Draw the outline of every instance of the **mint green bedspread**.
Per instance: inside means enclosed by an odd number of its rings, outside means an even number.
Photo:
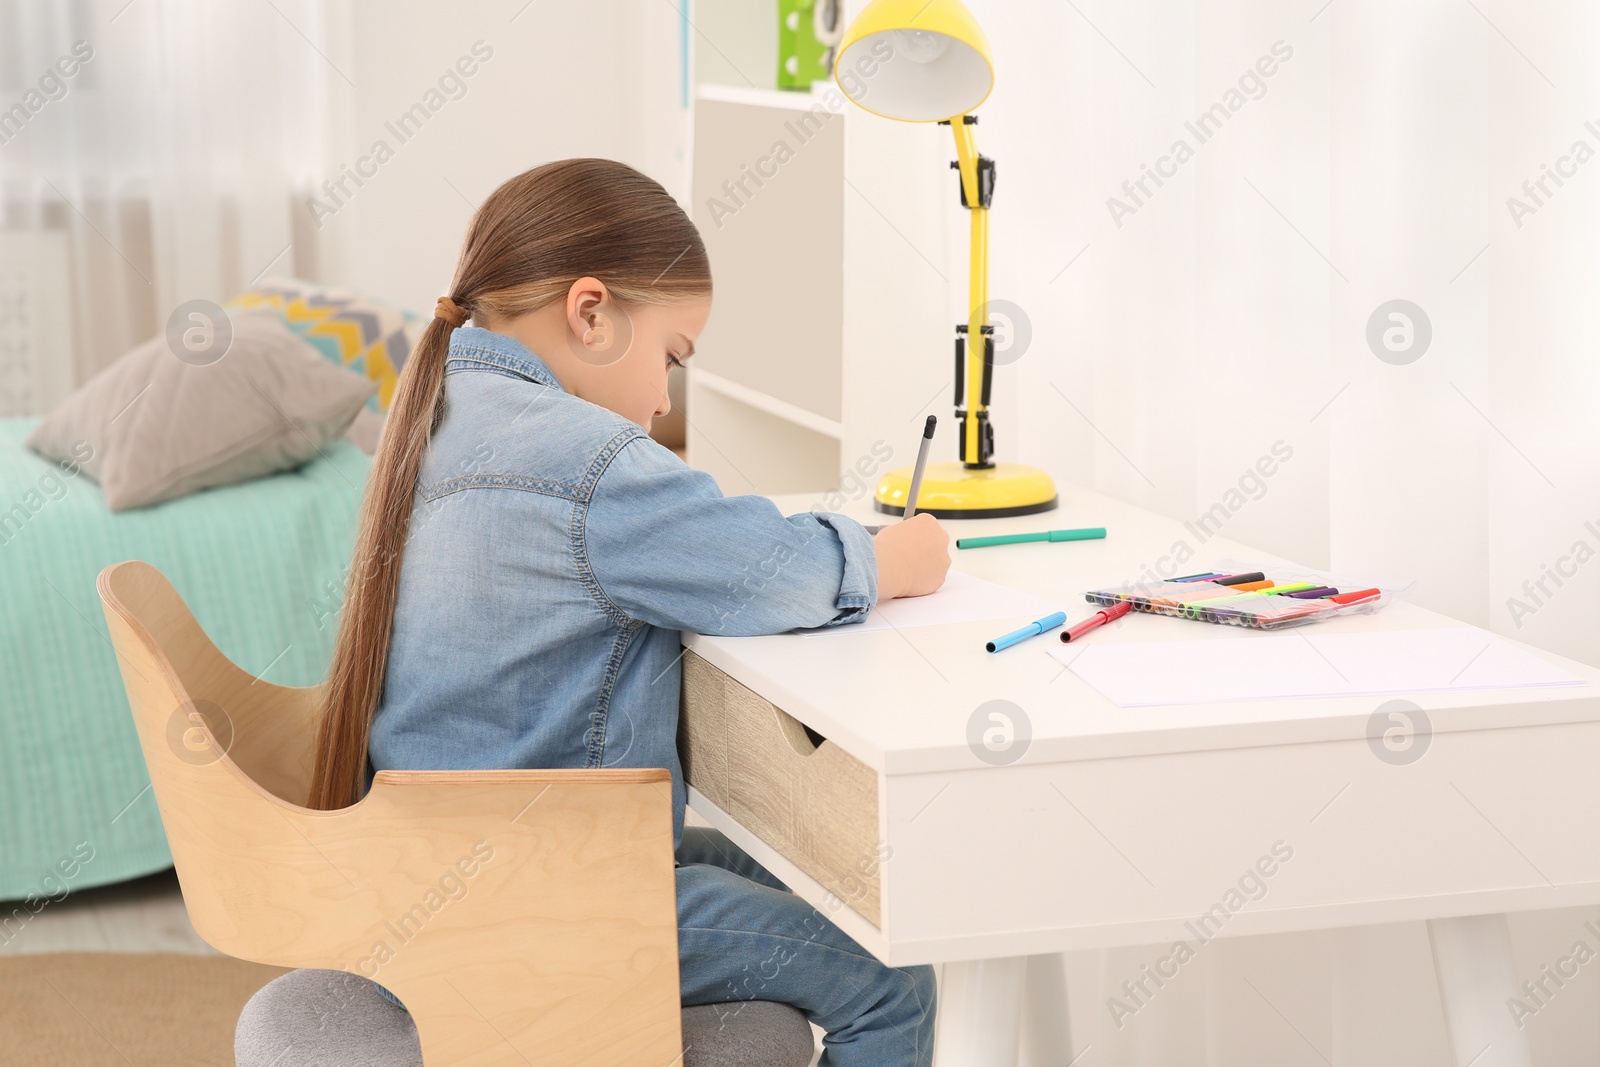
[[[62,478],[59,468],[21,445],[36,420],[0,419],[0,901],[50,895],[144,875],[172,864],[95,586],[97,574],[108,564],[129,559],[148,560],[171,580],[219,648],[244,669],[282,685],[310,685],[323,679],[331,654],[339,604],[370,460],[342,437],[300,470],[194,494],[146,508],[111,513],[96,485],[86,477]],[[15,921],[0,934],[0,944],[26,934]],[[19,915],[8,905],[0,919]]]

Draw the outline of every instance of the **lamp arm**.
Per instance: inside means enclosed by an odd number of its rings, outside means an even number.
[[[972,127],[976,124],[976,116],[962,115],[951,120],[950,125],[955,139],[963,205],[969,209],[971,227],[970,246],[969,301],[963,374],[965,387],[966,414],[959,419],[962,431],[961,459],[968,468],[992,467],[988,455],[993,432],[988,429],[988,397],[986,367],[992,334],[987,332],[989,211],[993,189],[993,163],[978,154]]]

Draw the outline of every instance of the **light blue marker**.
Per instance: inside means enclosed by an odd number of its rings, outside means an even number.
[[[1066,613],[1060,611],[1036,621],[987,643],[987,652],[994,653],[1034,636],[1038,635],[1062,625],[1066,619]]]

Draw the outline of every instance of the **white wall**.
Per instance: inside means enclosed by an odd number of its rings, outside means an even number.
[[[542,162],[583,155],[617,158],[653,175],[680,198],[686,194],[686,114],[679,99],[680,53],[678,17],[671,5],[615,0],[571,2],[500,0],[441,5],[420,0],[357,0],[352,4],[348,96],[354,136],[342,154],[335,148],[332,163],[352,165],[380,138],[396,152],[323,226],[347,230],[340,241],[346,258],[341,281],[425,313],[446,290],[471,212],[500,182]],[[443,72],[481,40],[494,54],[467,80],[465,96],[448,100],[411,140],[401,143],[384,125],[422,98]]]

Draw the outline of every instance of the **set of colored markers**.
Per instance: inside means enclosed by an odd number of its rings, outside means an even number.
[[[1086,592],[1088,602],[1105,605],[1127,604],[1132,610],[1259,629],[1270,629],[1310,622],[1335,615],[1374,610],[1384,601],[1384,591],[1375,587],[1344,590],[1312,581],[1297,580],[1273,581],[1259,571],[1240,573],[1205,573],[1124,588]]]

